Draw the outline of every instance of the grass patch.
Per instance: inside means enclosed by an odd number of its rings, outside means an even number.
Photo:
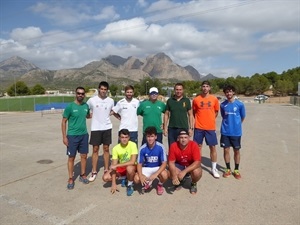
[[[0,111],[4,112],[13,111],[34,111],[34,108],[35,104],[40,104],[61,103],[68,103],[74,101],[74,96],[23,96],[19,97],[13,97],[5,98],[7,97],[0,98]]]

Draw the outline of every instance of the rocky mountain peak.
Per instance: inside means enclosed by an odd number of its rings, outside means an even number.
[[[28,71],[39,69],[38,67],[26,60],[18,56],[14,56],[10,58],[1,62],[0,63],[0,70],[7,71],[25,72],[30,72]]]
[[[124,64],[127,60],[127,59],[121,57],[116,55],[111,55],[105,58],[103,58],[103,60],[108,62],[113,65],[117,67]]]

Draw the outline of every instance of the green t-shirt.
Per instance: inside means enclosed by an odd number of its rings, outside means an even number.
[[[86,118],[90,113],[88,105],[84,102],[80,105],[79,105],[74,102],[72,102],[66,107],[63,113],[63,117],[68,119],[68,124],[67,135],[82,135],[87,134]]]
[[[112,150],[112,159],[117,159],[119,163],[124,163],[130,161],[131,157],[131,155],[138,154],[137,146],[135,142],[129,141],[127,145],[124,148],[120,143],[115,146]]]
[[[187,111],[191,110],[191,103],[189,99],[185,97],[184,97],[178,101],[177,100],[176,98],[172,97],[167,100],[166,108],[170,113],[169,123],[168,127],[173,128],[183,128],[187,129],[189,128],[188,115]]]
[[[154,126],[157,130],[157,133],[162,133],[161,124],[162,126],[162,113],[166,112],[165,111],[166,105],[162,102],[158,100],[157,99],[154,103],[149,100],[146,100],[141,103],[137,110],[137,115],[139,115],[143,116],[143,130],[144,132],[146,128],[150,126]]]

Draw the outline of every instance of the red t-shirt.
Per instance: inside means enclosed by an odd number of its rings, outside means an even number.
[[[191,165],[194,161],[200,161],[201,163],[201,151],[197,143],[193,141],[189,141],[185,149],[183,150],[180,149],[179,144],[180,143],[176,142],[172,143],[170,147],[169,152],[168,160],[171,161],[175,161],[175,163],[177,163],[183,166],[187,166]]]

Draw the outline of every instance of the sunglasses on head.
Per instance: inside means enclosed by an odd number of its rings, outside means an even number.
[[[79,92],[75,93],[78,95],[85,95],[85,93]]]

